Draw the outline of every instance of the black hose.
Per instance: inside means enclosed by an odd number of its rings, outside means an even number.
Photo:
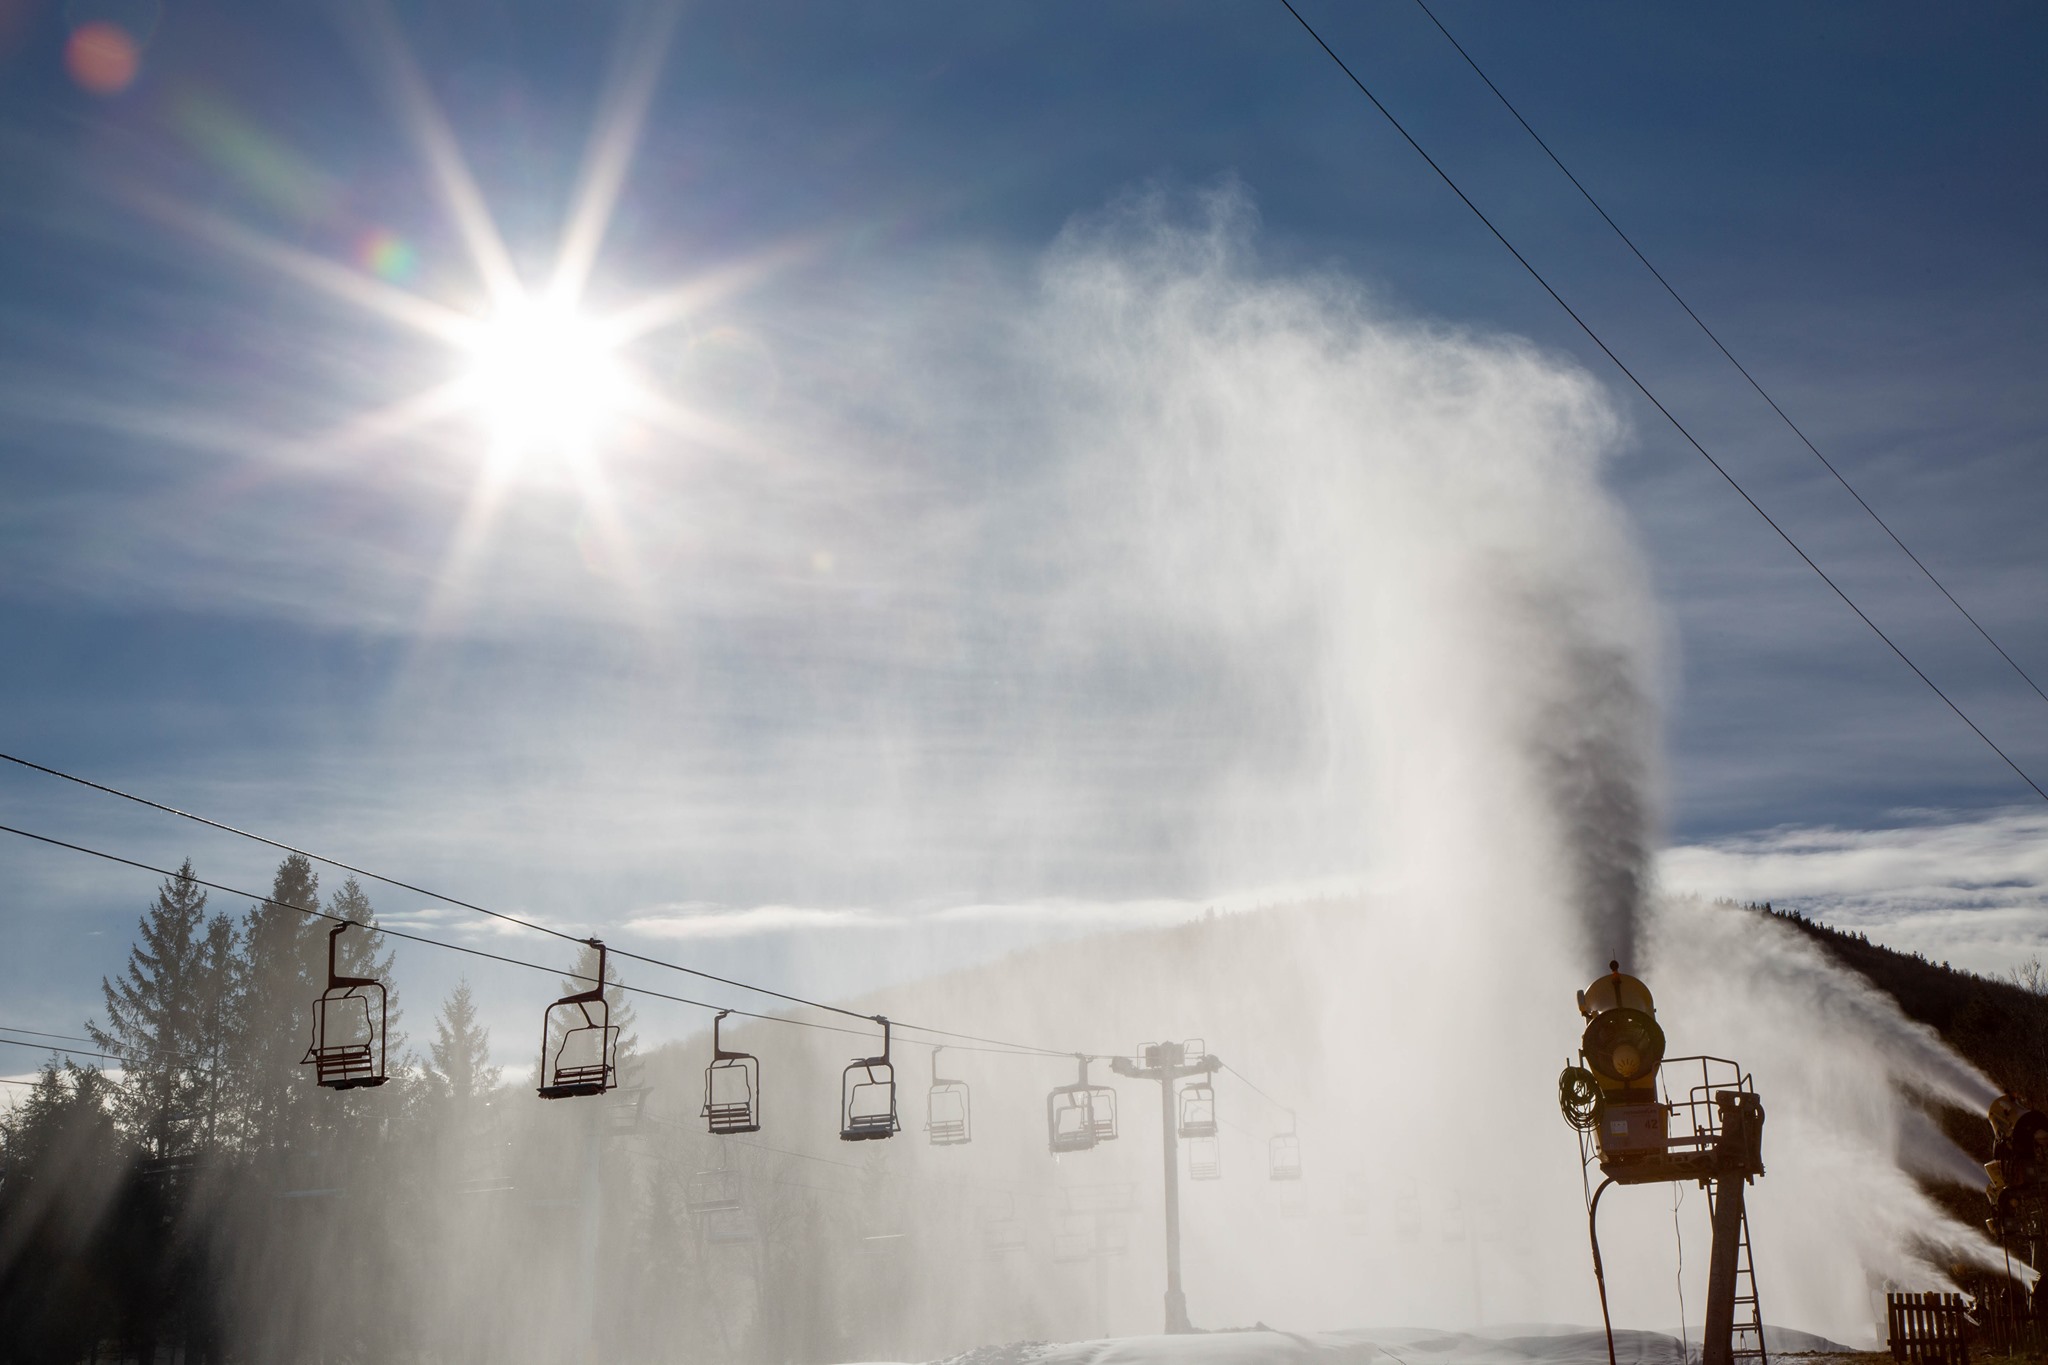
[[[1609,1365],[1617,1365],[1608,1303],[1604,1281],[1604,1271],[1597,1236],[1597,1210],[1599,1199],[1606,1189],[1615,1182],[1611,1177],[1604,1180],[1595,1191],[1589,1204],[1589,1237],[1602,1314]]]

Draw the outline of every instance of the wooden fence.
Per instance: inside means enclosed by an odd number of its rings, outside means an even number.
[[[1886,1300],[1889,1351],[1896,1361],[1919,1365],[1968,1365],[1967,1331],[1976,1324],[1966,1313],[1966,1301],[1961,1294],[1928,1292],[1924,1293],[1887,1293]]]

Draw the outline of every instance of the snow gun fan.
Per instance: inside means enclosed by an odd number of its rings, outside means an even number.
[[[539,1096],[550,1099],[601,1095],[615,1086],[618,1026],[611,1024],[605,990],[606,945],[593,938],[585,942],[597,951],[595,983],[590,990],[565,996],[547,1008],[544,1017]]]
[[[338,1090],[384,1085],[386,1078],[387,992],[384,984],[372,978],[339,976],[337,969],[337,946],[340,935],[352,925],[347,920],[334,926],[329,935],[327,988],[313,1004],[311,1044],[300,1064],[314,1066],[317,1085]]]
[[[1746,1185],[1763,1174],[1761,1136],[1764,1114],[1751,1077],[1735,1061],[1702,1055],[1666,1058],[1664,1036],[1648,986],[1610,962],[1609,972],[1577,995],[1580,1013],[1585,1020],[1578,1065],[1568,1065],[1559,1077],[1559,1102],[1565,1119],[1580,1135],[1582,1165],[1597,1163],[1604,1177],[1588,1206],[1594,1268],[1605,1320],[1608,1309],[1596,1230],[1599,1201],[1609,1186],[1696,1181],[1707,1189],[1712,1231],[1702,1365],[1767,1364],[1755,1278],[1751,1264],[1744,1194]],[[1607,1324],[1610,1362],[1614,1354],[1611,1321]]]
[[[1988,1113],[1993,1139],[1993,1159],[1984,1166],[1988,1179],[1986,1194],[1993,1210],[1986,1224],[1987,1232],[2011,1255],[2040,1270],[2048,1245],[2048,1117],[2009,1094],[1994,1099]]]
[[[936,1059],[943,1046],[934,1046],[932,1056],[932,1081],[928,1096],[928,1118],[925,1126],[930,1145],[962,1145],[971,1142],[970,1101],[968,1088],[964,1081],[940,1078]]]
[[[1116,1139],[1117,1133],[1116,1094],[1112,1088],[1092,1086],[1088,1076],[1089,1057],[1076,1053],[1079,1069],[1077,1084],[1057,1088],[1049,1093],[1047,1103],[1049,1149],[1054,1154],[1090,1150],[1100,1142]]]
[[[705,1097],[700,1116],[707,1120],[708,1131],[715,1135],[759,1132],[759,1061],[753,1054],[722,1049],[721,1024],[731,1011],[722,1009],[714,1018],[714,1059],[705,1071]]]
[[[896,1097],[896,1086],[890,1055],[890,1024],[884,1016],[873,1016],[883,1031],[883,1050],[878,1056],[854,1060],[843,1072],[841,1139],[847,1141],[887,1139],[899,1131]]]

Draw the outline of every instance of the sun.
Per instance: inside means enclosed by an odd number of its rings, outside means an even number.
[[[631,388],[626,369],[606,331],[571,305],[518,293],[502,301],[491,315],[480,320],[466,346],[468,366],[460,382],[462,402],[488,432],[495,457],[515,462],[531,457],[580,459],[588,457],[625,415]]]

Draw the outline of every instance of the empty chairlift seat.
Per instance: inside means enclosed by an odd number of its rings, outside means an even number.
[[[746,1205],[743,1172],[733,1168],[720,1168],[696,1172],[690,1176],[685,1189],[686,1206],[690,1214],[695,1215],[741,1209]]]
[[[1298,1181],[1301,1177],[1301,1162],[1298,1136],[1292,1132],[1274,1135],[1269,1141],[1269,1178],[1275,1181]]]
[[[890,1026],[886,1017],[874,1016],[883,1029],[883,1050],[878,1056],[857,1059],[844,1070],[842,1082],[842,1122],[840,1138],[847,1141],[887,1139],[900,1130],[896,1100],[896,1087],[890,1055]]]
[[[1026,1244],[1026,1233],[1022,1222],[1016,1214],[1014,1197],[1006,1194],[1003,1203],[984,1207],[980,1214],[983,1251],[987,1255],[994,1257],[1023,1249]]]
[[[352,925],[344,920],[329,932],[328,987],[313,1004],[311,1044],[300,1064],[314,1066],[317,1085],[338,1090],[382,1085],[386,1080],[387,991],[384,985],[373,978],[341,976],[337,970],[337,946],[340,935]]]
[[[1197,1080],[1184,1085],[1179,1092],[1178,1136],[1184,1139],[1215,1137],[1218,1133],[1215,1092],[1212,1084],[1205,1080]]]
[[[707,1121],[708,1131],[715,1135],[750,1133],[760,1131],[759,1061],[752,1054],[722,1049],[721,1022],[731,1011],[720,1011],[714,1019],[714,1059],[705,1071],[705,1097],[701,1114]]]
[[[1187,1147],[1190,1178],[1196,1180],[1216,1180],[1221,1178],[1220,1143],[1216,1137],[1200,1137],[1189,1140]]]
[[[968,1086],[961,1080],[940,1078],[935,1060],[943,1047],[934,1047],[932,1057],[932,1082],[928,1097],[928,1116],[926,1126],[930,1145],[961,1145],[971,1142],[970,1106]]]
[[[1116,1093],[1112,1088],[1092,1086],[1088,1077],[1089,1058],[1076,1053],[1079,1066],[1078,1082],[1074,1085],[1056,1088],[1048,1095],[1047,1108],[1049,1149],[1055,1154],[1088,1150],[1102,1142],[1117,1137]]]
[[[1286,1131],[1275,1134],[1269,1141],[1269,1178],[1274,1181],[1299,1181],[1302,1174],[1297,1115],[1288,1109],[1289,1126]]]
[[[606,948],[599,939],[585,941],[598,952],[593,988],[563,997],[547,1008],[544,1019],[539,1095],[549,1099],[600,1095],[615,1087],[618,1026],[611,1024],[605,990]]]

